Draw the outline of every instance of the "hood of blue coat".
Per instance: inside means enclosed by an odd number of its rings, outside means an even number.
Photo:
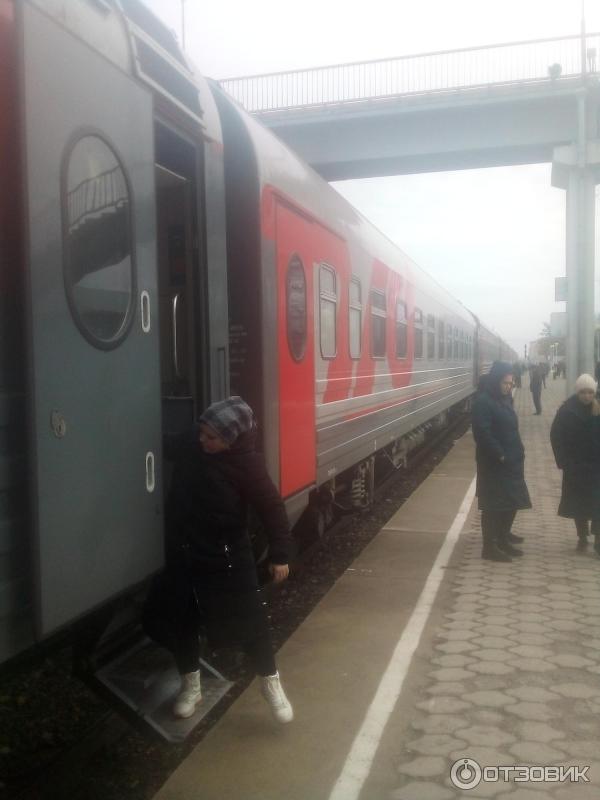
[[[485,384],[485,390],[493,397],[497,399],[502,399],[503,397],[500,385],[501,380],[506,376],[513,373],[513,366],[507,362],[495,361],[492,365],[490,371],[486,377]]]

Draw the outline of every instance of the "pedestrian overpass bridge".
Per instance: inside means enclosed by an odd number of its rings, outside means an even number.
[[[593,372],[596,185],[600,180],[600,32],[528,41],[229,79],[220,82],[223,88],[329,181],[357,178],[547,162],[552,164],[552,184],[566,190],[567,220],[566,251],[568,331],[567,342],[567,381],[571,388],[578,373]]]
[[[290,146],[328,180],[531,163],[552,162],[555,147],[570,144],[578,139],[577,99],[585,81],[589,99],[587,112],[588,138],[595,138],[600,87],[597,73],[600,42],[600,33],[575,36],[480,47],[231,79],[220,82],[224,89]]]

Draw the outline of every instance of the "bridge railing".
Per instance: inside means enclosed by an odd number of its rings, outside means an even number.
[[[581,35],[507,43],[491,46],[404,56],[394,58],[226,79],[219,84],[250,112],[269,112],[329,104],[337,104],[412,95],[472,89],[484,86],[558,80],[562,78],[579,76],[585,71],[595,73],[600,67],[600,33],[590,33],[583,43]]]

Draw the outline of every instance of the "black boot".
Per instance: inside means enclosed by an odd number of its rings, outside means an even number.
[[[512,557],[518,557],[523,556],[523,551],[515,547],[509,542],[507,538],[503,538],[498,540],[497,545],[500,550],[504,553]]]
[[[586,550],[588,543],[588,536],[590,529],[589,521],[581,518],[576,518],[575,523],[578,539],[576,550],[578,552],[582,552]]]
[[[482,553],[482,559],[500,562],[512,562],[512,558],[505,552],[499,548],[497,542],[491,541],[493,542],[484,542]]]
[[[512,544],[518,544],[523,542],[524,541],[524,537],[514,534],[511,531],[506,537],[508,542]]]

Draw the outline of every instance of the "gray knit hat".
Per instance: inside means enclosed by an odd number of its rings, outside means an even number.
[[[584,373],[577,378],[575,385],[575,392],[577,393],[583,390],[591,390],[595,392],[597,388],[597,383],[591,375]]]
[[[198,419],[199,424],[208,424],[225,442],[232,445],[240,435],[256,430],[256,424],[252,409],[238,396],[232,396],[224,400],[211,404]]]

